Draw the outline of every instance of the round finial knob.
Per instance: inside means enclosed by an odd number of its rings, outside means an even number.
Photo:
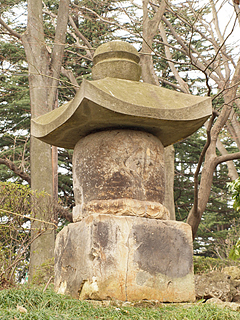
[[[139,64],[140,58],[137,50],[130,44],[126,42],[120,41],[112,41],[99,46],[96,50],[94,55],[93,60],[94,65],[92,69],[92,76],[94,80],[98,80],[107,77],[117,78],[129,80],[139,81],[141,74],[141,67]]]

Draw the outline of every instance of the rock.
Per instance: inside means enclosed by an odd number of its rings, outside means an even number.
[[[231,283],[234,289],[233,291],[235,291],[234,294],[232,301],[235,302],[236,302],[240,303],[240,280],[232,280]]]
[[[231,266],[223,268],[222,272],[225,274],[229,275],[230,276],[232,280],[240,280],[240,267],[234,266]]]
[[[232,301],[234,294],[233,289],[231,285],[231,281],[230,276],[220,272],[209,272],[211,273],[200,275],[195,275],[195,282],[196,298],[198,299],[205,298],[203,299],[217,298],[223,301]]]
[[[132,301],[145,300],[156,300],[164,302],[173,302],[194,301],[195,297],[192,252],[192,241],[191,226],[182,222],[137,217],[93,214],[88,216],[81,221],[66,226],[57,236],[55,250],[55,290],[59,293],[69,294],[73,297],[83,299]]]
[[[217,298],[212,298],[206,301],[207,304],[216,304],[218,307],[223,308],[229,308],[234,311],[240,311],[240,304],[233,302],[224,302],[221,300]]]

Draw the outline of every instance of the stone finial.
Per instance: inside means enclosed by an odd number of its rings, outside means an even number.
[[[139,81],[141,74],[141,67],[139,64],[140,58],[137,50],[133,46],[126,42],[120,41],[112,41],[99,46],[96,50],[93,59],[94,65],[92,69],[92,74],[93,80],[97,80],[102,79],[107,77],[123,79],[128,80]]]

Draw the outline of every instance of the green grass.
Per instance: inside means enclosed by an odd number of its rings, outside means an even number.
[[[240,312],[235,312],[228,309],[220,309],[214,306],[207,304],[198,303],[192,304],[165,304],[151,305],[147,304],[138,306],[124,306],[120,307],[114,305],[107,307],[93,305],[92,303],[79,301],[63,295],[57,295],[50,287],[44,294],[41,288],[29,288],[22,286],[16,289],[8,289],[0,291],[0,319],[12,320],[25,319],[47,320],[56,319],[69,319],[67,320],[81,319],[135,319],[139,320],[144,319],[187,320],[218,320],[240,319]],[[22,313],[17,310],[17,305],[23,306],[27,309],[27,313]]]
[[[207,273],[211,271],[220,271],[224,268],[230,266],[239,266],[239,260],[235,261],[227,259],[223,260],[222,260],[218,258],[205,257],[201,256],[193,256],[194,266],[194,273],[197,274]]]

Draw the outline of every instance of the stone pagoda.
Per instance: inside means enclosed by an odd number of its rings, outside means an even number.
[[[137,50],[129,44],[121,41],[113,41],[104,44],[97,48],[93,59],[94,65],[92,72],[93,81],[84,80],[74,99],[49,113],[32,120],[32,135],[47,143],[60,147],[74,149],[73,160],[73,185],[75,200],[75,206],[73,210],[73,223],[65,227],[57,236],[55,251],[55,290],[59,293],[65,293],[80,299],[113,299],[125,301],[131,301],[147,299],[167,302],[193,301],[195,297],[193,271],[193,256],[191,227],[185,223],[170,220],[169,212],[164,205],[164,147],[174,143],[192,134],[206,121],[212,111],[210,98],[194,96],[166,89],[139,81],[141,74],[140,59]]]

